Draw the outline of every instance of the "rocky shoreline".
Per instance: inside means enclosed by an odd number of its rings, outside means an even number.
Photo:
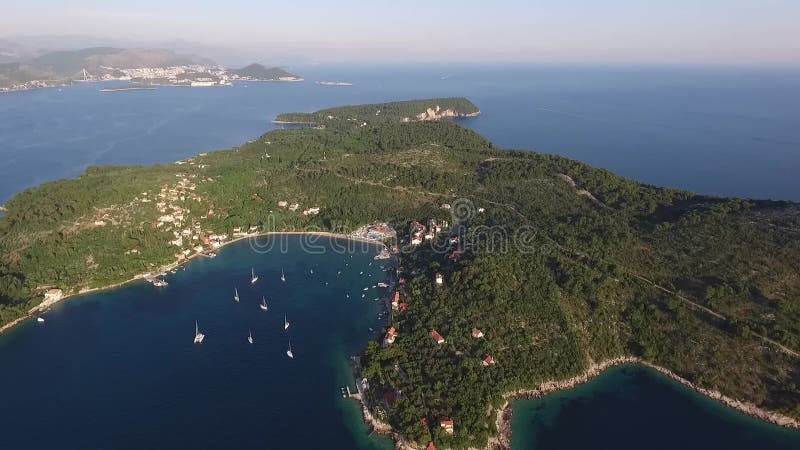
[[[696,392],[752,417],[781,426],[800,429],[800,420],[772,411],[765,410],[751,403],[734,399],[716,391],[700,387],[667,369],[643,360],[637,357],[623,356],[596,363],[592,362],[587,370],[583,373],[570,379],[555,381],[546,381],[540,384],[538,389],[512,391],[504,395],[505,403],[497,412],[496,425],[498,432],[497,436],[490,439],[487,445],[488,450],[511,450],[511,420],[513,415],[512,402],[519,400],[540,398],[556,392],[571,389],[590,381],[606,370],[624,364],[635,364],[650,368],[673,380],[678,382]]]

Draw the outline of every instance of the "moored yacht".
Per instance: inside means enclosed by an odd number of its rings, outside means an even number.
[[[290,324],[287,319],[285,314],[284,323],[284,330],[287,330],[289,328]]]
[[[281,274],[281,278],[280,278],[282,282],[285,282],[286,280],[285,275],[283,270],[282,268]]]
[[[259,306],[262,310],[267,311],[268,311],[268,308],[265,297],[262,296],[262,302]]]
[[[253,344],[253,339],[251,330],[249,330],[249,334],[247,339],[250,344]]]
[[[288,349],[286,353],[289,358],[292,359],[293,359],[293,353],[292,351],[290,339],[289,338],[288,345]]]
[[[251,284],[255,284],[257,281],[258,280],[258,276],[255,275],[254,271],[255,270],[251,268]]]
[[[199,331],[199,327],[197,321],[196,322],[196,335],[195,333],[194,343],[198,343],[198,344],[203,342],[205,336]]]
[[[235,302],[239,302],[240,300],[239,293],[238,295],[238,290],[239,289],[235,288],[235,293],[234,298]]]

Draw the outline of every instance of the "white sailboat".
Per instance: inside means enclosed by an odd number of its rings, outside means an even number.
[[[253,339],[251,330],[249,330],[249,335],[247,339],[250,344],[253,344]]]
[[[290,359],[293,359],[293,352],[292,352],[290,339],[289,338],[288,349],[286,353],[287,355]]]
[[[258,276],[255,275],[254,271],[255,270],[251,268],[251,284],[255,284],[257,281],[258,280]]]
[[[287,319],[285,314],[284,323],[284,330],[286,330],[288,329],[290,324]]]
[[[235,293],[234,298],[235,302],[239,302],[240,300],[239,293],[238,295],[238,290],[239,289],[235,288]]]
[[[196,335],[195,333],[194,343],[198,343],[198,344],[203,342],[205,336],[199,331],[199,327],[197,321],[196,322]]]
[[[280,278],[282,282],[285,282],[286,280],[285,275],[283,270],[282,268],[281,274],[281,278]]]
[[[265,297],[262,296],[262,302],[259,306],[262,310],[267,311],[268,311],[268,308]]]

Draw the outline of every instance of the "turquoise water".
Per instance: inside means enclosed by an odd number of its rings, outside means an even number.
[[[513,404],[512,429],[512,450],[576,450],[590,448],[612,448],[616,450],[636,450],[644,448],[655,450],[687,449],[714,450],[752,449],[789,450],[800,448],[800,431],[783,428],[757,420],[703,397],[680,384],[652,370],[638,366],[626,365],[608,370],[592,381],[569,391],[558,392],[540,399],[518,401]]]
[[[63,303],[44,315],[43,325],[31,320],[0,337],[0,384],[3,388],[0,427],[3,431],[3,448],[121,449],[162,448],[306,448],[381,449],[392,448],[387,438],[369,438],[356,401],[340,397],[340,387],[354,382],[347,356],[357,354],[386,320],[378,318],[382,303],[374,300],[383,289],[370,287],[388,277],[374,257],[379,247],[358,244],[357,251],[342,255],[327,237],[316,242],[321,252],[303,251],[299,236],[285,236],[286,252],[255,253],[245,241],[222,250],[217,258],[197,260],[168,278],[169,286],[158,289],[141,281],[112,291],[82,296]],[[192,344],[196,319],[206,337],[201,345]],[[261,277],[254,287],[249,283],[251,265]],[[268,298],[269,312],[259,309],[262,294]],[[285,353],[290,338],[295,358],[291,361]],[[232,293],[237,285],[242,302],[235,304]],[[291,324],[287,333],[283,331],[284,313]],[[254,345],[247,343],[248,330],[253,330]],[[279,280],[282,267],[287,275],[286,284]]]

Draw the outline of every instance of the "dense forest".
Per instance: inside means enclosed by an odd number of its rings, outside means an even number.
[[[91,167],[80,178],[47,183],[14,196],[0,222],[0,323],[10,322],[41,301],[44,289],[58,287],[69,293],[119,282],[175,261],[177,253],[199,244],[191,235],[232,234],[239,227],[264,231],[311,230],[346,232],[377,220],[391,223],[399,232],[401,308],[394,312],[393,324],[398,334],[393,343],[370,342],[362,357],[363,374],[371,382],[367,396],[375,413],[412,441],[456,448],[481,447],[495,431],[493,408],[502,404],[502,393],[576,375],[591,362],[631,354],[667,368],[700,385],[800,419],[800,276],[800,210],[795,203],[711,197],[645,185],[561,156],[498,149],[481,136],[450,121],[402,121],[437,105],[470,115],[478,109],[465,99],[439,99],[342,108],[280,117],[325,126],[273,131],[238,148],[204,154],[176,164],[141,167]],[[419,245],[410,245],[417,221],[426,226],[431,219],[450,223]],[[181,211],[182,224],[162,223],[159,203],[167,203],[167,213]],[[438,425],[441,418],[453,419],[453,434]],[[277,205],[281,201],[300,203],[298,212]],[[174,235],[189,226],[190,232],[178,246]],[[319,215],[303,215],[302,208],[320,207]],[[433,329],[443,337],[443,344],[431,338]]]
[[[326,109],[310,113],[287,113],[278,115],[275,122],[294,123],[323,126],[330,124],[341,126],[341,122],[354,122],[360,126],[366,122],[374,125],[383,122],[413,121],[417,115],[425,112],[429,108],[435,111],[451,110],[456,118],[477,115],[480,111],[474,104],[465,98],[438,98],[440,99],[417,100],[387,103],[349,106]]]

